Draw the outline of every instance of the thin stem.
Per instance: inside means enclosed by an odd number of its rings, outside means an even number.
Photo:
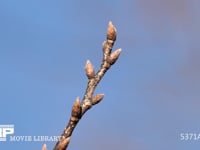
[[[98,103],[102,100],[104,95],[103,94],[99,94],[95,96],[93,96],[95,89],[100,81],[103,77],[104,75],[109,69],[116,61],[121,53],[121,49],[118,50],[112,53],[111,54],[112,48],[116,39],[116,30],[112,23],[113,22],[109,22],[107,32],[107,39],[103,44],[103,57],[101,65],[99,69],[96,74],[94,72],[94,68],[90,61],[87,61],[86,64],[85,70],[88,78],[88,82],[87,87],[81,103],[79,99],[80,98],[77,98],[72,108],[72,111],[71,116],[67,125],[62,134],[60,139],[56,144],[53,150],[65,150],[68,146],[69,145],[71,136],[76,126],[84,114],[94,105]]]

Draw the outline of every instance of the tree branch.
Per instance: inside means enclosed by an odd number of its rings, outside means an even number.
[[[104,95],[105,94],[98,94],[94,96],[93,95],[94,92],[96,87],[106,72],[117,60],[121,52],[121,48],[113,52],[112,51],[113,46],[116,39],[116,30],[112,22],[109,22],[107,32],[107,38],[105,42],[104,40],[103,47],[103,56],[102,63],[97,73],[95,74],[94,66],[92,64],[88,59],[85,66],[85,72],[88,78],[88,82],[86,90],[83,98],[81,103],[79,98],[76,99],[73,105],[72,109],[71,116],[67,125],[62,134],[60,139],[56,144],[53,150],[65,150],[69,144],[70,143],[70,139],[74,129],[84,114],[94,105],[98,103],[103,99]],[[47,150],[46,146],[44,143],[42,150]]]

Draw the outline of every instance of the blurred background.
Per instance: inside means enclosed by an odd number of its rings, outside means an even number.
[[[87,59],[91,60],[97,71],[101,62],[102,54],[102,44],[105,39],[108,22],[112,21],[117,29],[117,39],[113,50],[122,48],[122,53],[119,59],[104,77],[96,90],[95,94],[101,93],[105,94],[104,100],[87,112],[78,125],[74,132],[68,149],[91,150],[113,149],[118,150],[186,150],[190,149],[197,150],[200,146],[200,140],[181,140],[181,133],[191,133],[200,134],[200,122],[199,118],[200,110],[200,42],[199,38],[200,32],[200,1],[196,0],[123,0],[97,1],[87,0],[83,1],[77,0],[72,1],[62,0],[58,1],[50,0],[25,0],[11,1],[1,0],[0,5],[0,104],[0,124],[15,124],[15,136],[39,136],[44,135],[49,136],[60,135],[69,119],[72,105],[77,96],[83,97],[87,83],[87,78],[84,71],[84,66]],[[0,142],[0,149],[19,149],[40,150],[44,142],[7,142]],[[56,142],[45,142],[49,150],[53,148]]]

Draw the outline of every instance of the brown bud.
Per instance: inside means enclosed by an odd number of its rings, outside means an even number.
[[[74,103],[72,109],[72,116],[78,118],[80,117],[81,113],[81,105],[79,97],[78,96]]]
[[[96,77],[95,76],[95,72],[94,67],[90,61],[88,59],[85,66],[85,71],[88,78],[89,79]]]
[[[92,104],[94,105],[98,103],[104,98],[104,94],[98,94],[92,97]]]
[[[105,40],[102,44],[103,51],[105,51],[107,47],[107,44]]]
[[[42,149],[43,150],[47,150],[47,148],[46,144],[43,144]]]
[[[108,61],[111,65],[115,63],[119,56],[122,50],[121,49],[117,49],[117,50],[111,53],[109,57],[109,60]]]
[[[110,40],[115,41],[116,39],[116,29],[112,23],[111,20],[108,25],[107,32],[107,39]]]

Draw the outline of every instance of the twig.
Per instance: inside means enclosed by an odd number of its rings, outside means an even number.
[[[117,60],[121,52],[121,48],[111,53],[112,49],[113,46],[116,39],[116,30],[112,23],[113,22],[109,22],[107,32],[107,39],[103,44],[103,56],[102,63],[97,73],[95,75],[95,71],[94,68],[92,64],[88,59],[85,66],[85,72],[88,78],[88,83],[87,88],[85,92],[85,94],[81,102],[79,98],[76,99],[73,105],[70,119],[66,127],[61,135],[60,139],[56,144],[53,150],[65,150],[69,144],[70,143],[70,139],[74,129],[79,121],[86,112],[94,105],[98,103],[103,99],[104,95],[105,94],[98,94],[94,96],[93,95],[95,89],[98,84],[106,72]],[[47,150],[46,146],[44,143],[42,150]]]

